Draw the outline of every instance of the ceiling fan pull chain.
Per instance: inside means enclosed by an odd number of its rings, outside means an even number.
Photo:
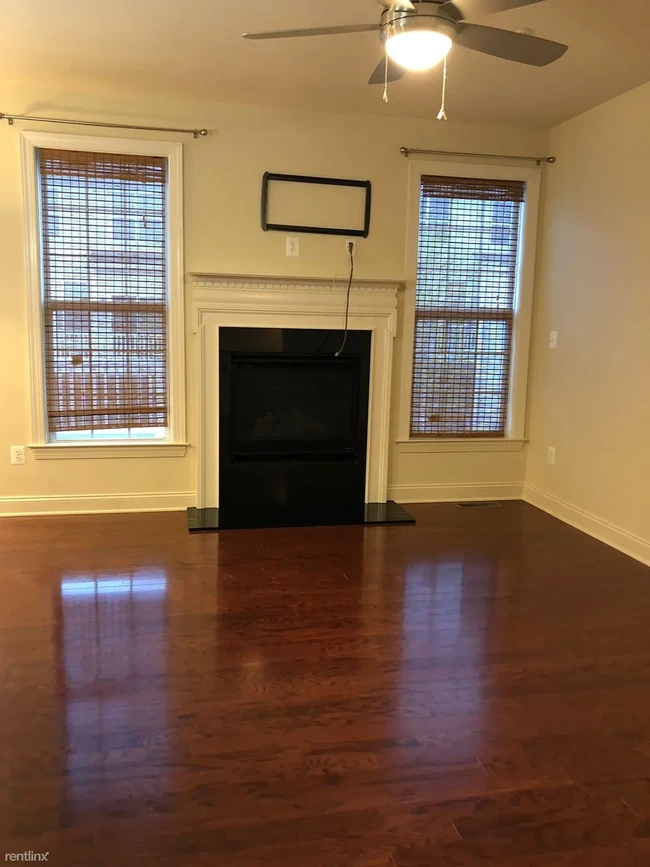
[[[437,120],[442,120],[446,121],[448,120],[445,109],[446,90],[447,80],[447,59],[445,56],[443,64],[442,98],[440,111],[437,116]]]
[[[385,55],[385,75],[384,84],[383,99],[384,103],[388,103],[388,84],[389,62],[389,57],[387,49]]]

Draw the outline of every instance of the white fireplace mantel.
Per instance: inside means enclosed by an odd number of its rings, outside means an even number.
[[[219,328],[227,327],[320,329],[343,330],[348,282],[322,279],[210,274],[190,274],[193,324],[197,334],[198,369],[197,506],[201,508],[219,507]],[[382,503],[387,501],[388,458],[393,348],[397,315],[397,295],[403,284],[395,282],[354,280],[350,298],[349,329],[372,331],[366,488],[366,502]]]

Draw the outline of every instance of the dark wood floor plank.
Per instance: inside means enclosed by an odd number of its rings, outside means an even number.
[[[650,570],[523,503],[505,503],[501,509],[461,511],[452,505],[414,506],[417,526],[269,529],[189,536],[183,514],[24,518],[0,521],[0,853],[49,851],[49,862],[73,865],[228,865],[232,867],[453,867],[646,867],[650,855]]]

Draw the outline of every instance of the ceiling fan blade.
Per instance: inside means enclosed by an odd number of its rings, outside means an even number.
[[[537,3],[544,0],[449,0],[441,5],[441,9],[456,20],[472,19]]]
[[[460,24],[454,42],[460,46],[482,53],[512,61],[539,67],[546,66],[562,57],[568,49],[566,45],[525,34],[472,24]]]
[[[369,85],[384,84],[386,80],[386,60],[382,59],[372,74],[368,82]],[[400,80],[406,74],[407,70],[403,67],[389,59],[388,64],[388,82],[391,83]]]
[[[379,31],[380,24],[347,25],[315,28],[282,30],[275,31],[246,33],[242,34],[244,38],[255,40],[275,39],[342,34]]]
[[[412,0],[378,0],[379,4],[383,6],[383,7],[392,11],[415,11],[415,7],[411,1]]]

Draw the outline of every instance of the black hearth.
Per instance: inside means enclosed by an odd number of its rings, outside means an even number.
[[[344,351],[337,357],[343,334],[318,330],[225,328],[220,330],[220,491],[219,528],[355,523],[364,521],[369,379],[371,332],[349,332]]]

